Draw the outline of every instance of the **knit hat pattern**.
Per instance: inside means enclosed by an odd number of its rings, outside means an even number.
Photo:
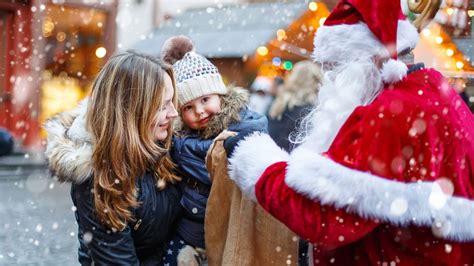
[[[214,94],[218,94],[223,95],[227,93],[227,89],[217,68],[208,60],[203,56],[192,51],[187,53],[186,53],[182,59],[177,61],[173,64],[173,68],[177,84],[177,92],[179,105],[181,106],[193,100],[205,95]]]

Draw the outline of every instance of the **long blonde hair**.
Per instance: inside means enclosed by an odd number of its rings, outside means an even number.
[[[150,129],[156,114],[163,105],[165,89],[164,84],[164,75],[168,74],[173,82],[173,88],[175,88],[173,72],[171,66],[154,57],[137,53],[132,51],[128,51],[111,57],[95,79],[89,101],[86,120],[88,130],[92,133],[94,144],[92,159],[94,178],[94,199],[96,214],[103,224],[114,231],[123,230],[128,221],[135,220],[130,209],[138,206],[137,197],[136,178],[141,176],[148,171],[154,174],[158,188],[163,189],[168,182],[173,182],[179,179],[173,172],[174,166],[167,153],[171,143],[172,126],[169,128],[167,139],[156,144]],[[172,100],[176,103],[176,90]]]
[[[286,108],[291,110],[296,106],[302,106],[308,104],[316,104],[317,95],[318,93],[322,76],[321,70],[319,66],[309,60],[301,61],[295,64],[294,68],[290,74],[287,81],[283,86],[283,90],[279,93],[270,108],[269,114],[272,119],[281,119],[281,117]]]

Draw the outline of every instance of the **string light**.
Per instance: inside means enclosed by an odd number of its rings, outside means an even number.
[[[275,66],[277,66],[277,67],[281,65],[281,59],[278,57],[274,57],[272,60],[272,64]]]
[[[280,29],[278,30],[277,31],[277,36],[279,40],[287,39],[286,38],[287,36],[285,30],[281,29]]]
[[[106,48],[102,47],[100,47],[96,49],[95,53],[98,58],[102,58],[106,55],[107,51]]]
[[[257,48],[257,53],[262,56],[266,56],[268,53],[268,48],[264,46],[261,46]]]
[[[435,39],[435,41],[437,44],[441,44],[443,42],[443,38],[441,36],[437,36]]]
[[[431,35],[431,31],[428,29],[424,29],[422,32],[422,33],[425,37],[429,37]]]
[[[474,10],[468,10],[468,16],[470,17],[474,17]]]
[[[452,49],[448,48],[446,51],[446,55],[450,57],[454,55],[454,51]]]
[[[462,69],[464,67],[464,63],[460,61],[459,60],[456,64],[456,66],[458,69]]]
[[[446,12],[450,17],[454,12],[454,9],[452,8],[448,8],[447,7]]]
[[[319,22],[320,26],[323,26],[324,23],[327,18],[325,17],[324,17],[320,19]]]
[[[318,7],[318,4],[314,2],[310,2],[308,6],[310,10],[314,12],[317,11]]]

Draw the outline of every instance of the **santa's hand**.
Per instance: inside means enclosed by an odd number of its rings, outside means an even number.
[[[257,131],[254,130],[246,129],[247,130],[243,130],[236,135],[232,137],[227,138],[224,142],[224,148],[226,151],[228,159],[229,158],[230,158],[235,148],[241,140],[242,140],[249,135]]]

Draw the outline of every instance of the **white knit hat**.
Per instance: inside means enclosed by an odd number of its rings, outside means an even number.
[[[177,92],[179,105],[181,106],[197,98],[211,94],[218,94],[223,95],[227,93],[227,89],[216,66],[209,61],[205,57],[194,52],[194,48],[190,39],[185,36],[176,36],[167,40],[163,46],[161,53],[164,60],[172,64],[177,84]]]
[[[217,68],[208,60],[204,57],[192,51],[187,53],[186,53],[182,59],[177,61],[173,66],[174,71],[177,84],[177,91],[179,104],[183,105],[195,99],[205,95],[214,94],[220,94],[222,95],[227,93],[227,89]]]

